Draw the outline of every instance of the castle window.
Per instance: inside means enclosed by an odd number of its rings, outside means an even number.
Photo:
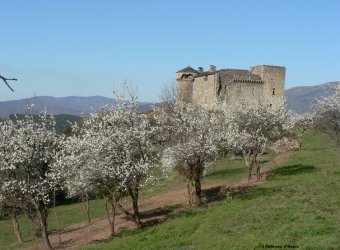
[[[238,84],[237,87],[237,92],[241,92],[242,91],[241,86],[241,84]]]
[[[273,88],[273,90],[272,94],[275,95],[275,88]]]

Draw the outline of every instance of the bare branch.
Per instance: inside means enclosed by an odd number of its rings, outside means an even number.
[[[177,84],[176,82],[170,82],[163,84],[163,86],[161,88],[160,100],[165,104],[170,105],[174,105],[176,102],[178,93]]]
[[[7,81],[13,80],[11,81],[17,81],[17,79],[15,78],[6,78],[0,75],[0,79],[2,79],[10,90],[13,92],[14,92],[14,91],[8,83]]]

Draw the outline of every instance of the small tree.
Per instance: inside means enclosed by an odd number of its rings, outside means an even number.
[[[255,165],[257,167],[256,172],[257,180],[260,180],[260,160],[263,153],[273,145],[273,143],[285,136],[289,136],[292,132],[292,129],[294,125],[294,120],[291,114],[286,110],[284,100],[280,100],[269,102],[265,100],[255,100],[257,101],[241,102],[234,106],[229,106],[229,110],[225,110],[225,132],[229,138],[229,144],[236,152],[241,152],[246,162],[248,169],[248,182],[252,177],[252,171]],[[230,135],[234,135],[231,138]]]
[[[168,106],[172,106],[175,105],[178,95],[177,83],[175,82],[170,82],[163,84],[163,86],[161,88],[160,98],[161,102]]]
[[[323,132],[326,134],[340,146],[340,85],[338,85],[335,90],[334,94],[330,96],[321,98],[316,104],[312,106],[315,113],[313,120],[314,127],[318,130]]]
[[[68,186],[71,192],[75,192],[79,195],[83,186],[87,186],[98,195],[104,196],[109,204],[111,204],[111,211],[112,217],[108,216],[111,227],[112,234],[114,234],[114,220],[117,206],[127,214],[133,217],[137,227],[141,227],[138,203],[140,190],[144,184],[154,179],[153,173],[157,160],[157,147],[159,135],[157,127],[148,115],[141,113],[135,93],[127,88],[128,92],[128,98],[115,92],[117,99],[117,105],[110,107],[103,107],[101,112],[92,114],[90,118],[83,121],[82,127],[75,128],[77,139],[70,139],[75,141],[79,140],[79,143],[74,143],[68,142],[71,146],[65,147],[67,157],[61,157],[66,165],[72,164],[74,167],[73,175],[69,176]],[[132,198],[133,214],[130,213],[118,203],[120,198],[127,194]]]
[[[88,221],[90,221],[89,210],[89,196],[94,195],[106,198],[106,204],[107,216],[110,226],[112,235],[115,235],[115,219],[117,204],[124,192],[122,187],[121,178],[121,170],[118,165],[117,158],[117,149],[111,140],[110,131],[103,127],[102,118],[100,113],[92,115],[89,119],[85,119],[81,127],[74,125],[73,128],[74,133],[63,142],[63,150],[60,152],[58,164],[65,170],[63,178],[67,189],[69,197],[80,197],[83,201]],[[110,211],[107,204],[111,205]]]
[[[162,123],[163,128],[168,137],[170,145],[163,153],[163,165],[169,169],[177,169],[182,176],[186,179],[189,199],[189,205],[201,204],[201,179],[205,174],[207,168],[217,155],[219,143],[218,120],[215,114],[197,106],[187,103],[177,102],[171,112],[162,111],[158,112],[158,121]],[[192,191],[194,187],[195,192]]]
[[[6,205],[4,204],[9,204],[9,202],[5,202],[3,199],[2,202],[0,204],[0,220],[3,214],[9,217],[12,222],[13,228],[16,235],[17,239],[19,243],[23,243],[24,242],[22,236],[19,223],[18,220],[18,215],[23,212],[21,210],[17,208],[12,206]]]
[[[296,115],[295,118],[295,123],[293,131],[294,131],[295,136],[299,143],[299,148],[303,147],[302,146],[302,137],[305,132],[309,129],[313,127],[313,115],[308,113],[304,113],[306,114]]]
[[[94,194],[94,175],[90,167],[93,162],[93,157],[94,153],[91,149],[91,141],[88,141],[75,135],[66,137],[62,144],[62,150],[58,154],[58,159],[56,163],[63,171],[63,186],[65,186],[68,192],[68,198],[80,198],[84,206],[85,211],[88,223],[90,222],[90,214],[89,197]]]
[[[59,138],[54,129],[55,122],[53,117],[44,113],[39,116],[38,122],[34,121],[33,116],[26,115],[24,119],[15,121],[7,120],[0,122],[0,201],[4,201],[6,205],[19,209],[25,213],[28,217],[39,229],[46,249],[51,249],[51,245],[48,238],[47,211],[48,205],[50,204],[53,191],[58,180],[59,172],[52,167],[54,162],[59,143]]]
[[[136,94],[125,85],[127,96],[114,91],[117,102],[117,106],[106,110],[100,114],[101,120],[99,124],[100,128],[105,128],[108,140],[115,149],[114,153],[111,151],[107,153],[108,159],[115,162],[120,182],[120,186],[128,193],[132,200],[134,219],[138,228],[142,227],[140,219],[138,202],[140,189],[147,183],[154,180],[153,170],[157,164],[158,154],[158,150],[157,146],[161,140],[162,136],[159,132],[159,128],[156,123],[153,123],[148,115],[141,112]]]

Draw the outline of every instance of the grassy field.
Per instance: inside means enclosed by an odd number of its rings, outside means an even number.
[[[19,218],[19,222],[23,237],[26,242],[23,244],[18,244],[10,221],[5,220],[1,221],[0,219],[0,249],[17,249],[32,246],[39,243],[39,240],[34,239],[34,227],[26,217],[22,216]],[[69,227],[76,224],[85,223],[86,221],[86,215],[83,209],[82,204],[78,203],[76,204],[56,206],[56,210],[59,222],[61,228]],[[92,200],[90,213],[92,218],[102,217],[106,215],[105,204],[103,200]],[[48,223],[50,232],[56,231],[57,225],[53,210],[49,210],[49,218]]]
[[[171,216],[171,220],[165,223],[139,230],[122,232],[120,235],[98,244],[85,247],[84,249],[250,249],[260,249],[267,245],[280,246],[298,246],[303,249],[340,249],[340,216],[338,212],[340,208],[340,149],[335,147],[326,137],[319,134],[308,133],[304,136],[303,149],[297,152],[286,162],[274,167],[271,171],[269,180],[261,186],[251,188],[241,194],[234,195],[219,202],[213,206],[193,209]],[[216,162],[213,167],[209,170],[203,183],[217,183],[222,182],[235,183],[246,177],[246,169],[242,160],[223,159]],[[22,217],[20,223],[24,238],[29,241],[23,245],[17,244],[11,225],[8,221],[0,221],[0,249],[14,249],[37,244],[38,240],[31,240],[33,229],[29,222]],[[57,206],[58,217],[63,228],[87,221],[80,204]],[[175,172],[157,186],[147,188],[144,192],[144,196],[163,192],[171,189],[184,188],[184,184]],[[104,201],[95,199],[91,204],[91,218],[97,218],[105,215]],[[50,210],[49,227],[52,231],[56,228],[55,218]],[[269,154],[264,157],[264,162],[273,158],[274,154]]]
[[[137,231],[124,232],[120,236],[110,239],[103,243],[85,247],[84,249],[261,249],[267,246],[298,247],[302,249],[340,249],[340,192],[340,150],[330,143],[325,136],[309,133],[304,136],[303,148],[283,164],[272,169],[269,181],[259,187],[253,188],[244,193],[222,201],[217,205],[206,208],[188,210],[177,215],[169,222]]]
[[[202,183],[225,182],[225,181],[232,182],[238,181],[246,176],[246,170],[244,160],[232,160],[230,157],[225,159],[217,160],[210,169]],[[25,243],[23,244],[18,244],[10,221],[6,220],[0,220],[0,249],[16,249],[33,246],[39,243],[39,240],[34,238],[34,228],[27,218],[21,215],[19,222]],[[82,223],[86,223],[86,216],[81,203],[57,206],[56,210],[60,227],[61,229]],[[147,187],[143,191],[143,197],[160,193],[175,189],[181,189],[185,188],[185,183],[182,181],[177,172],[172,172],[167,178],[156,185]],[[90,215],[92,219],[106,216],[105,204],[104,200],[90,200]],[[56,232],[57,228],[56,220],[52,208],[49,212],[49,218],[48,223],[50,232]],[[273,154],[268,154],[264,159],[265,162],[274,157]]]

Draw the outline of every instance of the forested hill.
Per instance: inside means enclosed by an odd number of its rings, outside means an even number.
[[[56,128],[57,132],[61,134],[64,133],[66,128],[69,127],[70,127],[70,125],[81,120],[82,118],[82,117],[71,115],[61,114],[59,115],[55,115],[56,123]],[[16,118],[14,115],[10,115],[9,118],[12,119],[23,119],[25,115],[19,115],[21,114],[17,115],[16,114]],[[36,116],[37,118],[39,117],[37,116]],[[37,120],[38,122],[38,119]]]
[[[101,96],[95,96],[83,97],[75,96],[63,97],[41,96],[17,100],[15,100],[0,102],[0,117],[7,117],[12,114],[23,114],[27,113],[27,105],[34,104],[33,114],[37,114],[42,111],[43,108],[46,108],[49,113],[58,114],[65,114],[79,116],[88,116],[95,111],[99,111],[102,106],[107,105],[111,106],[116,104],[116,100],[112,98],[109,98]],[[141,107],[144,111],[150,108],[152,104],[145,102],[140,102]]]

